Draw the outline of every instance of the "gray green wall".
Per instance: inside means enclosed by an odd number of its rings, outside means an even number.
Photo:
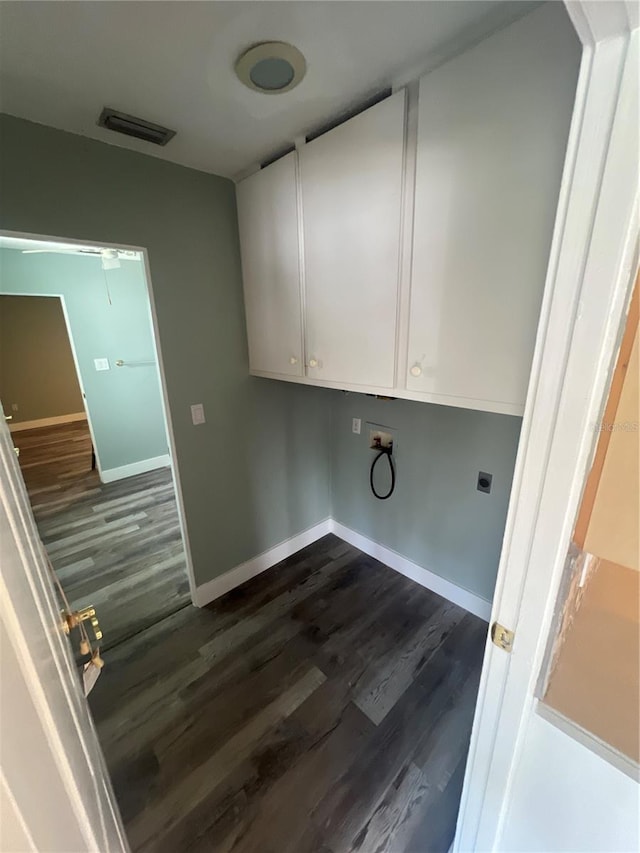
[[[521,422],[521,418],[401,400],[384,401],[357,394],[337,394],[334,401],[332,443],[332,484],[333,516],[336,520],[403,555],[421,566],[491,601],[495,583]],[[393,496],[384,502],[376,499],[369,489],[369,468],[374,455],[370,449],[366,421],[396,429],[396,454],[397,485]],[[482,493],[476,490],[478,471],[493,474],[491,494]],[[359,436],[352,433],[352,418],[362,418],[362,431]]]
[[[403,401],[383,402],[368,397],[249,377],[248,372],[234,190],[230,181],[3,115],[0,119],[0,225],[3,229],[148,248],[190,542],[197,584],[203,583],[332,514],[339,521],[482,597],[492,598],[520,425],[517,418]],[[377,501],[368,491],[369,461],[365,421],[369,420],[398,429],[396,494],[387,502]],[[202,401],[208,422],[199,428],[191,426],[189,406]],[[492,494],[476,492],[478,470],[494,474]],[[361,417],[364,429],[360,437],[351,433],[351,417]]]
[[[143,261],[122,260],[120,268],[104,271],[99,258],[49,253],[25,254],[16,249],[0,249],[0,292],[63,295],[100,466],[103,471],[166,455],[168,446],[157,365],[123,368],[115,367],[116,360],[154,361],[155,357]],[[29,339],[35,355],[45,362],[46,353],[35,336],[30,334]],[[96,372],[94,358],[109,358],[110,370]],[[83,411],[82,403],[76,411]]]
[[[330,392],[252,378],[248,374],[234,187],[231,181],[4,115],[0,117],[0,228],[14,231],[147,248],[148,252],[181,480],[196,582],[201,584],[330,515],[328,448],[330,428]],[[191,423],[189,406],[196,402],[203,402],[208,423],[194,428]]]
[[[0,399],[6,412],[12,416],[12,423],[16,423],[85,412],[60,299],[44,297],[0,296]],[[18,410],[11,410],[14,403]]]

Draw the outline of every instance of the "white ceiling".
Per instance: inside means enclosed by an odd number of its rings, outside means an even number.
[[[406,81],[538,4],[495,0],[398,2],[264,2],[188,2],[1,2],[0,7],[0,107],[3,112],[213,173],[235,177],[292,143],[294,139],[322,125],[381,88]],[[244,87],[233,73],[234,61],[249,45],[266,40],[290,41],[305,54],[309,69],[299,88],[279,95],[264,95]],[[178,134],[164,149],[95,126],[103,105],[176,129]]]

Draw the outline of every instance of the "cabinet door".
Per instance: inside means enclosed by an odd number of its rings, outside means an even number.
[[[518,413],[524,407],[574,96],[578,57],[576,51],[567,50],[567,32],[547,24],[545,14],[534,13],[429,74],[420,80],[415,214],[406,389],[464,399],[476,408]]]
[[[296,153],[292,152],[238,184],[236,188],[250,370],[281,375],[302,376],[303,359],[296,170]]]
[[[306,145],[300,151],[304,245],[307,376],[314,379],[377,387],[390,388],[394,385],[400,240],[404,132],[405,93],[399,92]]]

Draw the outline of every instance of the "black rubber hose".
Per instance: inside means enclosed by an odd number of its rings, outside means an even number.
[[[378,453],[372,463],[370,471],[370,485],[373,495],[380,500],[385,500],[391,497],[395,488],[395,470],[390,449],[383,448]],[[391,483],[389,491],[384,495],[378,494],[374,485],[374,470],[376,465],[380,458],[385,456],[387,457],[391,475]]]

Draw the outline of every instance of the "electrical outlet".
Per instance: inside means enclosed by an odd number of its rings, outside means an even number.
[[[194,404],[190,406],[191,412],[191,416],[193,425],[200,425],[205,423],[205,417],[203,404]]]
[[[109,362],[107,358],[95,358],[94,361],[95,371],[108,371],[110,368]]]
[[[13,412],[17,412],[19,411],[19,407],[17,403],[12,403],[11,405],[11,409]]]
[[[477,490],[486,493],[490,493],[491,489],[492,481],[492,476],[491,474],[480,471],[478,475],[477,486]]]
[[[352,421],[352,432],[357,435],[361,434],[361,419],[359,418],[353,418]]]

